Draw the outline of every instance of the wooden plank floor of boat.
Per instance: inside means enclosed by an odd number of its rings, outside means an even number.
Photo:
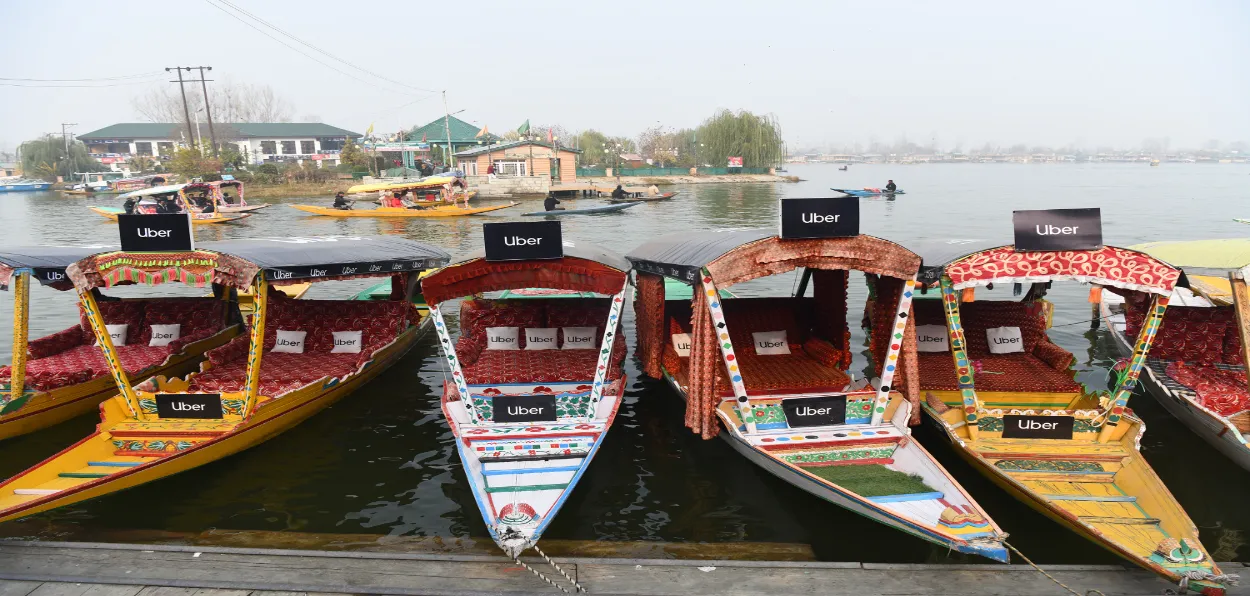
[[[554,594],[558,592],[512,562],[496,556],[270,549],[242,549],[185,545],[4,542],[0,548],[0,596],[241,596],[272,593],[373,594]],[[1059,588],[1028,565],[936,564],[895,564],[556,557],[562,568],[593,594],[657,594],[691,596],[730,596],[765,593],[775,596],[820,594],[924,596],[951,594],[1054,596]],[[1045,568],[1060,581],[1081,591],[1096,589],[1107,595],[1161,594],[1173,586],[1144,570],[1116,565],[1053,565]],[[1231,572],[1246,571],[1240,563],[1225,563],[1220,566]],[[537,569],[551,571],[539,558],[524,558]],[[1230,590],[1232,596],[1250,595],[1250,589],[1243,587]]]

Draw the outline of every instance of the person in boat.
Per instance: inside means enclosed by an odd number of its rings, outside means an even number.
[[[341,210],[351,210],[353,201],[346,199],[344,192],[341,191],[336,193],[333,204],[333,208]]]
[[[628,196],[626,192],[621,184],[618,184],[612,192],[610,197],[615,200],[620,199],[624,199]]]
[[[172,196],[167,195],[163,196],[157,197],[156,202],[156,213],[161,214],[175,214],[180,212],[179,208],[174,202]]]
[[[885,192],[893,193],[897,190],[897,186],[892,179],[888,181],[885,187]]]
[[[235,203],[232,199],[231,195],[223,189],[222,194],[222,200],[225,204],[229,205],[233,205]]]
[[[647,189],[647,195],[650,197],[656,197],[661,194],[659,190],[657,185],[653,184]]]
[[[123,207],[126,214],[134,214],[136,207],[137,203],[136,199],[132,197],[123,202]]]
[[[553,193],[549,193],[547,197],[544,201],[544,211],[550,211],[563,210],[565,208],[557,207],[561,202],[555,197]]]

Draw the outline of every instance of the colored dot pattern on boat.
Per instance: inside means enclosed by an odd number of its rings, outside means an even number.
[[[973,373],[967,355],[956,292],[949,277],[943,276],[940,283],[952,355],[956,368],[959,389],[966,422],[971,425],[977,425],[979,406],[975,389]]]
[[[723,361],[729,373],[730,384],[736,399],[739,417],[751,428],[758,422],[751,407],[739,369],[734,363],[737,359],[734,350],[732,342],[727,331],[723,331],[718,334]],[[708,270],[704,268],[701,272],[702,276],[702,283],[707,301],[708,310],[714,324],[721,328],[725,321],[724,314],[717,290]]]
[[[915,278],[905,281],[898,303],[894,323],[892,338],[886,354],[886,361],[882,372],[871,423],[875,425],[881,423],[890,399],[890,394],[894,375],[897,369],[897,362],[906,332],[908,315],[910,311],[916,284]]]

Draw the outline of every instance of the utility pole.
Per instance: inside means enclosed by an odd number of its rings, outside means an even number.
[[[173,70],[177,72],[178,80],[168,82],[179,82],[184,108],[184,114],[187,127],[187,134],[188,144],[194,143],[194,135],[191,126],[191,118],[187,102],[184,83],[182,76],[182,71],[184,68],[189,72],[191,67],[183,67],[176,66],[171,68],[165,68],[166,72]]]
[[[200,82],[202,83],[203,95],[205,103],[205,109],[210,132],[210,140],[214,157],[218,157],[218,149],[215,136],[213,120],[211,114],[211,108],[206,85],[207,81],[204,76],[205,69],[212,71],[212,66],[198,66],[193,68],[200,70]]]
[[[446,92],[445,89],[442,93],[445,110],[445,130],[447,137],[447,154],[445,157],[445,164],[449,167],[454,166],[454,162],[452,152],[452,142],[450,132],[450,115],[446,97]]]
[[[76,126],[76,123],[61,123],[63,141],[65,152],[65,162],[67,163],[66,172],[66,176],[72,176],[73,172],[68,171],[71,169],[68,165],[70,162],[70,148],[69,139],[67,133],[67,127]]]

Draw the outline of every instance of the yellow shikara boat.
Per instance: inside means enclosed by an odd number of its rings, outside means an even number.
[[[66,269],[73,281],[120,394],[103,402],[98,430],[71,447],[0,484],[0,521],[10,520],[122,490],[209,463],[262,442],[298,424],[374,378],[406,353],[429,326],[409,300],[361,301],[295,301],[269,289],[271,280],[325,281],[370,276],[390,276],[410,297],[417,291],[417,272],[446,265],[451,255],[433,246],[400,238],[346,238],[342,237],[230,241],[202,244],[197,250],[174,253],[107,253],[85,258]],[[257,301],[249,333],[208,353],[198,372],[179,378],[159,376],[135,387],[120,361],[93,290],[124,283],[156,284],[176,280],[199,286],[216,283],[235,288],[253,288]]]
[[[45,428],[96,409],[100,402],[116,393],[116,387],[98,348],[91,345],[93,337],[89,328],[81,323],[49,336],[33,340],[29,339],[30,286],[32,281],[59,290],[73,289],[64,271],[68,265],[100,251],[102,246],[70,247],[39,247],[0,248],[0,289],[11,289],[14,294],[13,356],[11,366],[0,367],[0,440]],[[193,371],[200,361],[204,351],[224,344],[239,333],[239,327],[228,324],[223,305],[218,301],[177,299],[157,300],[112,300],[104,302],[106,323],[114,324],[129,319],[137,326],[134,335],[139,338],[152,323],[168,322],[189,314],[200,315],[206,324],[198,326],[200,334],[193,338],[189,332],[178,344],[155,348],[141,345],[119,346],[124,366],[137,383],[155,375],[180,375]]]
[[[432,207],[408,209],[404,208],[380,207],[375,209],[361,210],[341,210],[330,207],[296,204],[290,206],[299,210],[316,215],[334,217],[390,217],[409,218],[432,217],[449,217],[474,215],[509,208],[519,203],[510,201],[507,205],[495,205],[483,207],[465,208],[449,205],[441,205]]]
[[[251,213],[232,213],[228,214],[224,213],[219,214],[195,214],[192,219],[192,224],[197,225],[218,224],[232,222],[240,220],[249,217]],[[103,216],[112,221],[117,221],[118,215],[125,212],[119,208],[94,206],[89,206],[88,209]]]
[[[1112,246],[1072,251],[1017,251],[1013,245],[967,249],[947,244],[926,254],[922,282],[940,287],[940,300],[917,300],[913,306],[920,345],[921,386],[928,394],[923,409],[947,436],[961,456],[1010,494],[1089,540],[1187,589],[1209,595],[1223,595],[1232,576],[1223,575],[1199,540],[1197,528],[1138,450],[1145,426],[1126,406],[1181,271],[1144,253]],[[1074,356],[1048,339],[1041,299],[1053,281],[1076,281],[1095,285],[1090,298],[1096,302],[1102,287],[1145,293],[1153,297],[1130,360],[1113,393],[1093,392],[1073,378]],[[1022,300],[974,300],[977,286],[1014,286],[1021,292],[1025,283],[1033,284]]]
[[[213,204],[213,210],[205,212],[207,206],[202,209],[189,199],[186,193],[192,187],[198,189],[213,185],[200,183],[193,185],[189,182],[141,189],[118,196],[117,199],[125,203],[134,205],[134,213],[145,214],[157,213],[157,202],[169,200],[179,213],[188,213],[192,215],[192,224],[199,225],[227,223],[249,217],[250,213],[226,212],[222,211],[231,206],[223,203],[220,183],[216,183],[216,192],[208,192],[205,198]],[[90,210],[101,215],[110,220],[117,221],[119,215],[127,212],[124,207],[88,206]],[[241,185],[239,190],[241,198]]]
[[[380,192],[385,193],[389,192],[412,193],[411,199],[420,204],[453,204],[460,202],[466,203],[476,197],[477,192],[469,190],[465,179],[457,176],[432,176],[423,179],[394,182],[366,184],[352,186],[347,190],[347,194],[358,194]]]

